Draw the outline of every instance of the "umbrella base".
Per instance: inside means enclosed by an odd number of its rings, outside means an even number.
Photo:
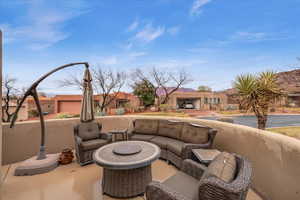
[[[37,160],[37,156],[35,156],[24,161],[17,167],[16,168],[14,174],[16,176],[23,176],[39,174],[45,173],[50,171],[54,169],[58,166],[59,154],[47,154],[45,159],[39,160]]]

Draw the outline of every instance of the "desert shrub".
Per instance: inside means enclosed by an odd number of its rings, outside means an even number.
[[[58,114],[57,114],[56,118],[59,119],[69,118],[73,118],[80,117],[80,115],[78,114],[74,114],[64,113],[60,113]]]
[[[77,118],[80,117],[80,114],[76,114],[72,115],[73,118]]]
[[[29,117],[38,117],[39,116],[39,112],[36,110],[30,110],[28,111]]]
[[[116,115],[121,115],[125,114],[125,109],[123,108],[119,108],[115,110]]]
[[[159,110],[165,112],[170,110],[170,106],[166,104],[162,104],[160,105],[159,106]]]
[[[99,110],[95,112],[95,116],[105,116],[106,114],[106,112],[105,111],[101,111]]]

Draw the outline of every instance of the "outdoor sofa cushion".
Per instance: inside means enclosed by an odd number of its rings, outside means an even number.
[[[160,120],[159,122],[158,135],[167,137],[176,139],[180,139],[180,137],[183,125],[183,122],[168,120]]]
[[[158,130],[158,125],[159,121],[154,119],[136,119],[135,122],[134,129],[134,133],[148,135],[156,135]]]
[[[138,134],[134,134],[131,136],[131,140],[148,141],[155,137],[155,135],[150,135]]]
[[[78,129],[78,136],[84,141],[95,139],[99,138],[100,131],[99,128],[98,123],[94,122],[91,122],[87,123],[83,123],[79,124]]]
[[[185,143],[179,140],[173,139],[169,139],[167,143],[167,149],[172,152],[178,155],[179,156],[181,156],[182,149]]]
[[[107,143],[109,142],[107,140],[99,139],[93,139],[95,140],[83,141],[82,144],[83,150],[87,151],[88,150],[93,150],[98,148],[102,146]]]
[[[199,181],[191,176],[181,171],[179,171],[173,176],[164,181],[163,184],[180,194],[192,200],[197,200],[199,199],[198,190]]]
[[[236,164],[236,159],[234,155],[226,152],[223,152],[217,156],[211,163],[208,167],[203,176],[204,177],[210,176],[211,175],[215,176],[223,181],[228,183],[232,181],[234,179],[236,172],[237,165]]]
[[[179,141],[178,140],[166,137],[158,136],[156,136],[149,141],[157,145],[161,148],[163,149],[167,149],[168,144],[172,144],[179,143],[181,142]],[[176,148],[175,146],[174,148]]]
[[[208,142],[208,132],[210,128],[208,127],[203,126],[195,124],[189,123],[184,123],[182,132],[181,136],[181,140],[187,143],[203,144]]]

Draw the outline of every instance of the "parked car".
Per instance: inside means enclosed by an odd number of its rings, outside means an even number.
[[[185,104],[184,107],[186,109],[193,109],[194,107],[194,105],[192,104]]]

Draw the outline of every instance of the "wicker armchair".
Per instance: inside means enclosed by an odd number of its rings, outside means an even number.
[[[251,179],[252,169],[250,163],[246,160],[238,155],[234,155],[236,162],[236,169],[233,180],[228,182],[224,181],[209,173],[209,167],[202,165],[191,160],[185,160],[182,166],[182,170],[162,183],[156,182],[154,181],[149,184],[146,189],[146,194],[147,200],[162,200],[160,199],[169,200],[245,200],[250,185]]]
[[[93,152],[97,149],[111,142],[112,138],[110,134],[105,133],[101,133],[102,125],[96,122],[90,122],[88,123],[83,123],[79,124],[74,127],[74,134],[75,142],[76,158],[78,163],[82,166],[93,162]]]

